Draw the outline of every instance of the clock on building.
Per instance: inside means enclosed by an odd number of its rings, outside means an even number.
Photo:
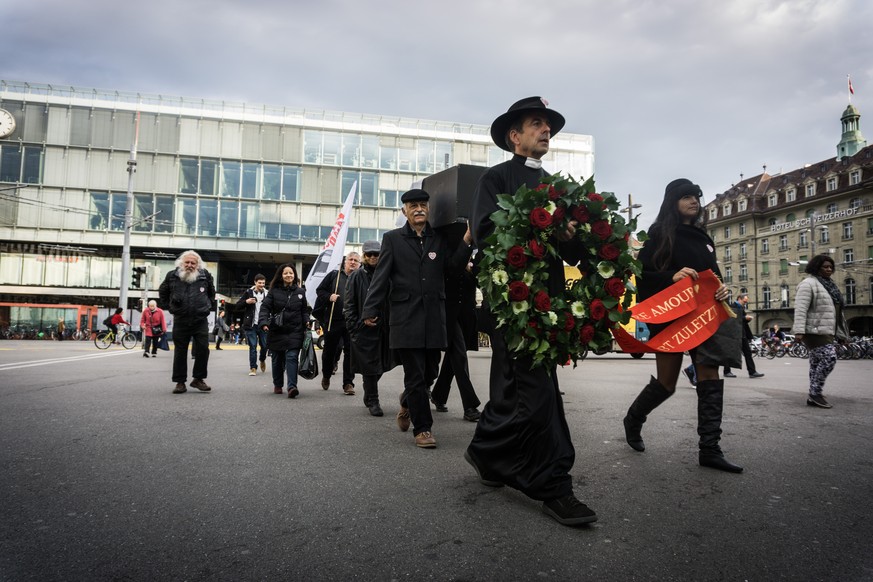
[[[0,138],[5,138],[11,135],[14,131],[16,127],[16,123],[14,118],[11,113],[4,109],[0,109]]]

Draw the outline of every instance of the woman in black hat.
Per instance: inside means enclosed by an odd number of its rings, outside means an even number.
[[[686,277],[698,278],[698,272],[710,269],[720,278],[713,242],[704,229],[704,211],[700,200],[702,193],[699,186],[686,179],[677,179],[668,184],[658,216],[648,232],[649,238],[639,255],[643,270],[638,287],[638,301],[645,300]],[[721,430],[723,395],[723,380],[718,377],[719,367],[723,365],[739,366],[740,342],[721,341],[720,335],[733,320],[725,321],[715,335],[700,346],[690,351],[697,373],[699,456],[699,465],[730,472],[741,473],[743,468],[726,461],[719,445]],[[630,407],[623,421],[628,444],[640,453],[646,449],[640,432],[648,414],[674,393],[682,363],[683,353],[660,353],[656,354],[657,378],[653,377]],[[729,298],[729,290],[722,284],[716,292],[716,300],[721,301]],[[653,336],[665,328],[668,324],[648,324]]]

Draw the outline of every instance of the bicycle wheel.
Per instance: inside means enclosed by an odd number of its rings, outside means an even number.
[[[121,343],[124,348],[129,350],[134,348],[137,343],[137,339],[136,335],[131,332],[127,332],[122,336]]]
[[[108,349],[112,344],[113,336],[108,332],[100,332],[95,336],[94,342],[97,348],[102,349]]]

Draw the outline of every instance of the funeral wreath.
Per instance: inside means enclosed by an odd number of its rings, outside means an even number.
[[[631,233],[636,226],[636,218],[629,222],[618,212],[619,202],[612,193],[596,193],[593,178],[580,183],[572,178],[555,175],[544,178],[537,188],[520,187],[514,194],[498,195],[498,210],[491,215],[495,228],[479,261],[478,284],[497,322],[498,332],[503,333],[509,350],[532,358],[534,366],[575,363],[590,349],[596,351],[611,347],[612,335],[610,330],[630,320],[629,308],[636,290],[631,277],[640,275],[641,265],[630,252]],[[584,247],[585,257],[578,266],[582,278],[567,281],[560,296],[549,296],[547,257],[559,258],[556,233],[565,230],[570,220],[578,221],[575,234]],[[645,240],[645,233],[638,233],[639,240]]]

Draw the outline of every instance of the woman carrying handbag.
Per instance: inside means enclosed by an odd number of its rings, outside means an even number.
[[[267,347],[270,352],[274,390],[274,394],[282,394],[286,375],[288,387],[288,398],[295,398],[300,393],[297,387],[299,354],[303,344],[304,334],[308,333],[311,308],[306,300],[304,288],[298,285],[297,271],[291,263],[280,265],[274,277],[260,309],[258,326],[267,332]]]

